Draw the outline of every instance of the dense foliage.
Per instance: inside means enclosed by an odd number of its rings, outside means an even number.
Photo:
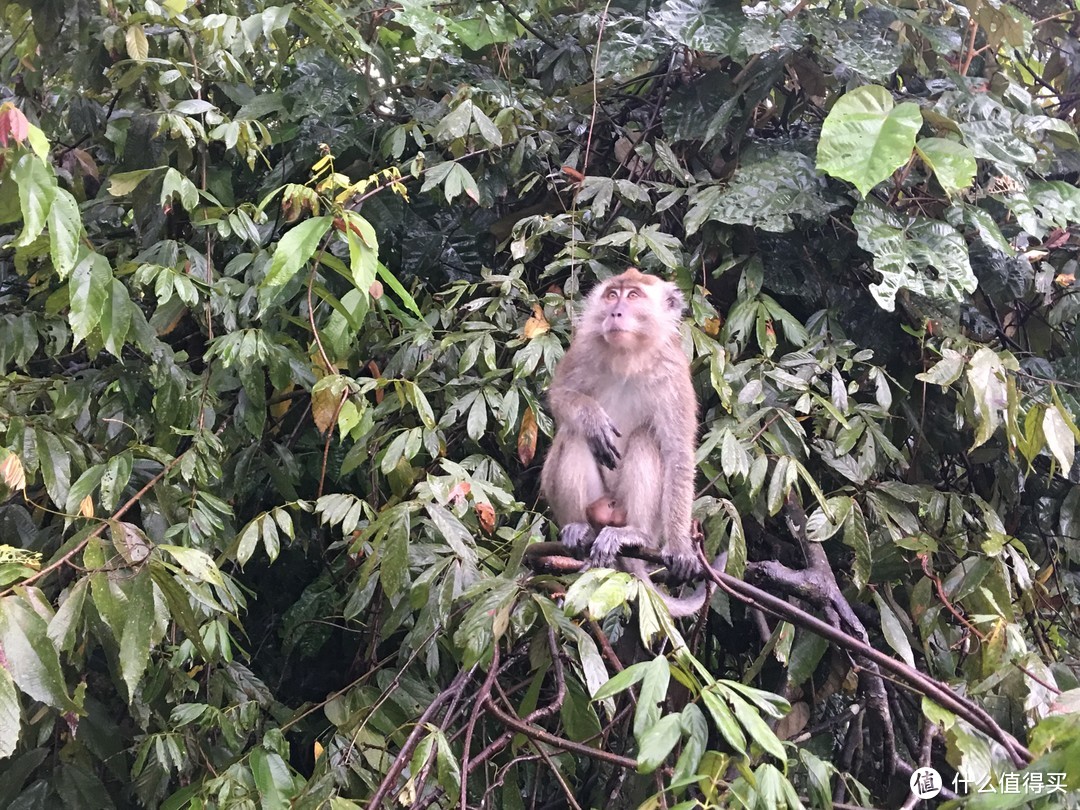
[[[914,768],[930,764],[944,775],[946,796],[982,793],[972,804],[1068,806],[1079,787],[1080,439],[1079,234],[1080,14],[1067,2],[821,2],[467,3],[235,0],[0,1],[0,807],[669,807],[900,806]],[[675,279],[692,301],[685,336],[703,409],[696,505],[707,554],[728,549],[727,570],[705,615],[677,627],[651,591],[624,574],[596,570],[574,577],[530,573],[528,546],[556,536],[537,498],[538,469],[553,426],[542,399],[583,288],[631,264]]]

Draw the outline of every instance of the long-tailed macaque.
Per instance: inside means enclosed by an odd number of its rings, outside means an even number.
[[[569,348],[557,367],[548,398],[558,428],[542,472],[541,487],[560,527],[560,541],[571,547],[591,547],[590,560],[594,566],[611,566],[623,545],[651,547],[660,552],[674,577],[687,579],[700,569],[691,538],[697,406],[688,360],[681,345],[680,326],[686,300],[674,284],[632,269],[599,284],[588,296]],[[618,520],[603,521],[599,532],[590,527],[588,507],[606,497],[618,510]]]

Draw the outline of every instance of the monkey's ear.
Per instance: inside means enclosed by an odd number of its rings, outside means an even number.
[[[680,317],[686,308],[686,300],[681,290],[674,283],[667,283],[664,298],[665,306],[668,311]]]

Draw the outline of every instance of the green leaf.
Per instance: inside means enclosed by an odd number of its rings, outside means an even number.
[[[109,352],[119,359],[131,325],[133,305],[131,301],[126,286],[117,279],[113,278],[109,290],[108,300],[102,311],[99,325],[105,347]]]
[[[124,588],[127,598],[125,609],[125,621],[120,640],[119,658],[122,677],[127,687],[129,703],[134,700],[137,687],[148,665],[152,643],[152,633],[155,617],[153,594],[153,583],[149,570],[145,567],[127,581]]]
[[[104,473],[104,466],[99,464],[92,466],[83,472],[69,489],[64,508],[69,515],[74,515],[78,513],[82,501],[93,493],[98,486]]]
[[[776,460],[767,495],[767,503],[770,515],[775,515],[780,511],[787,496],[798,476],[798,469],[789,456],[781,456]]]
[[[465,137],[468,133],[472,123],[474,105],[471,100],[465,99],[458,106],[439,121],[432,134],[437,142],[446,143]]]
[[[262,747],[254,747],[250,754],[252,778],[258,791],[259,805],[265,810],[288,810],[293,792],[292,780],[287,763],[276,753],[269,751]]]
[[[719,697],[719,684],[711,684],[703,690],[701,694],[702,700],[715,725],[728,744],[736,753],[745,754],[747,746],[746,737],[729,706]]]
[[[218,586],[224,586],[221,574],[213,559],[206,553],[198,549],[183,547],[173,545],[159,544],[157,548],[170,554],[182,568],[198,580]]]
[[[454,515],[444,507],[433,504],[426,504],[425,509],[432,522],[455,554],[464,562],[471,567],[475,565],[477,557],[474,538],[466,526]]]
[[[690,196],[690,206],[684,222],[687,235],[695,234],[706,221],[746,225],[772,232],[788,232],[796,227],[796,217],[807,222],[823,222],[841,202],[828,192],[826,181],[816,171],[811,158],[798,152],[759,149],[750,152],[741,159],[739,167],[728,183],[710,185]]]
[[[905,630],[898,617],[889,604],[882,597],[879,593],[873,592],[873,597],[879,613],[883,635],[891,648],[910,666],[914,668],[915,664],[914,656]]]
[[[101,506],[108,512],[113,512],[119,504],[124,489],[127,485],[132,471],[133,461],[131,452],[125,452],[111,458],[106,464],[101,480]]]
[[[0,759],[4,759],[10,756],[15,750],[20,736],[21,726],[21,707],[18,693],[11,675],[5,667],[0,666]]]
[[[76,642],[80,637],[77,632],[79,628],[89,583],[86,577],[77,580],[71,588],[63,602],[48,624],[48,636],[58,650],[67,652],[74,649]]]
[[[38,454],[40,472],[50,499],[57,508],[64,508],[67,502],[67,497],[70,486],[70,473],[71,457],[57,436],[37,427],[34,431],[35,442]]]
[[[646,774],[652,772],[661,765],[681,738],[681,715],[668,715],[661,718],[653,725],[646,730],[639,740],[638,763],[637,769],[638,773]]]
[[[776,735],[763,719],[757,710],[732,689],[721,688],[739,723],[746,729],[752,739],[767,752],[782,762],[786,759],[782,744]]]
[[[874,269],[883,276],[881,281],[870,285],[870,290],[880,307],[888,311],[894,311],[896,294],[903,287],[926,297],[960,300],[976,289],[977,281],[969,261],[966,243],[962,235],[945,222],[919,217],[907,217],[887,209],[872,200],[866,200],[858,206],[852,216],[852,222],[857,229],[859,246],[873,255]]]
[[[162,187],[160,195],[160,203],[163,209],[167,207],[174,197],[179,200],[180,204],[186,211],[191,212],[195,210],[198,204],[199,194],[197,187],[186,177],[174,168],[168,167],[162,182]]]
[[[646,663],[633,724],[633,733],[640,747],[645,734],[650,729],[659,721],[662,703],[667,697],[670,674],[670,666],[666,658],[661,655]]]
[[[28,153],[21,156],[11,169],[11,177],[17,184],[24,229],[14,243],[16,247],[29,245],[44,229],[58,189],[56,180],[48,166],[34,155]]]
[[[478,107],[473,105],[472,113],[473,119],[482,138],[492,147],[501,147],[503,144],[502,136],[499,130],[493,121]]]
[[[130,193],[145,179],[151,175],[160,171],[160,168],[152,168],[118,173],[110,176],[109,181],[109,194],[115,197],[125,196]]]
[[[346,224],[346,237],[349,248],[350,268],[356,289],[362,294],[366,302],[371,287],[375,280],[379,265],[378,256],[378,245],[374,228],[363,218],[351,211],[347,211],[342,213]]]
[[[666,0],[651,20],[666,36],[690,50],[729,56],[740,56],[739,33],[746,20],[738,5],[726,7],[707,0]]]
[[[75,267],[69,282],[69,322],[71,326],[74,346],[82,342],[99,323],[112,286],[113,278],[110,264],[104,256],[95,252],[87,252]]]
[[[289,282],[305,263],[311,259],[318,249],[320,241],[333,222],[332,217],[322,216],[306,220],[285,233],[276,246],[270,268],[263,282],[263,286],[281,286]]]
[[[250,560],[258,543],[260,536],[260,521],[266,518],[265,512],[263,514],[249,522],[239,536],[236,557],[238,563],[243,566]]]
[[[703,712],[696,703],[690,703],[684,707],[680,715],[681,727],[686,739],[684,746],[675,766],[671,781],[671,786],[674,790],[681,786],[690,784],[697,779],[697,769],[706,750],[708,741],[708,728]]]
[[[62,711],[79,711],[77,707],[68,694],[56,647],[48,637],[46,621],[20,596],[9,596],[0,601],[0,644],[6,658],[4,666],[19,689],[32,698]]]
[[[925,138],[918,141],[915,147],[924,163],[931,169],[942,188],[950,195],[968,188],[974,180],[977,170],[976,162],[973,154],[969,148],[955,141],[939,138]]]
[[[925,382],[940,385],[944,389],[960,378],[965,367],[966,359],[961,353],[947,347],[942,349],[942,359],[925,372],[917,374],[915,378]]]
[[[423,316],[417,304],[411,295],[404,287],[398,279],[380,262],[378,265],[378,270],[379,278],[390,287],[392,291],[400,297],[404,305],[418,317],[423,317]]]
[[[971,449],[978,447],[990,439],[1001,422],[1001,415],[1008,403],[1004,364],[998,354],[988,347],[981,347],[970,360],[967,376],[972,389],[977,423],[976,437]]]
[[[855,89],[837,100],[823,123],[818,148],[817,165],[820,170],[854,184],[864,198],[875,185],[887,178],[910,158],[917,134],[923,123],[919,106],[909,101],[896,106],[889,91],[877,85],[867,85]]]
[[[50,254],[54,268],[61,280],[66,279],[74,267],[78,256],[79,242],[83,229],[79,208],[75,198],[64,189],[57,189],[55,198],[49,211],[47,219],[50,239]]]
[[[1072,468],[1075,449],[1075,439],[1068,425],[1068,421],[1059,410],[1057,405],[1053,405],[1047,408],[1043,418],[1042,429],[1048,447],[1061,468],[1058,472],[1067,479]]]
[[[455,162],[447,173],[444,188],[444,195],[448,203],[464,192],[474,202],[479,203],[479,189],[471,173],[460,163]]]
[[[855,559],[852,571],[855,584],[861,591],[869,583],[872,570],[873,546],[867,529],[865,516],[858,501],[853,500],[844,525],[843,542],[855,550]]]

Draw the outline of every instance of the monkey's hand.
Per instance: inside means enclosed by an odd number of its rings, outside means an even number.
[[[612,421],[602,409],[598,409],[599,413],[594,413],[584,424],[585,437],[590,451],[598,464],[613,470],[621,456],[615,441],[621,434]]]
[[[560,529],[559,535],[559,539],[562,544],[571,549],[586,549],[593,544],[595,534],[591,526],[586,522],[576,522],[567,524]]]
[[[649,546],[649,538],[645,533],[631,527],[623,527],[605,526],[597,535],[590,554],[590,566],[612,568],[616,559],[623,549],[627,547],[637,547],[644,548]]]

